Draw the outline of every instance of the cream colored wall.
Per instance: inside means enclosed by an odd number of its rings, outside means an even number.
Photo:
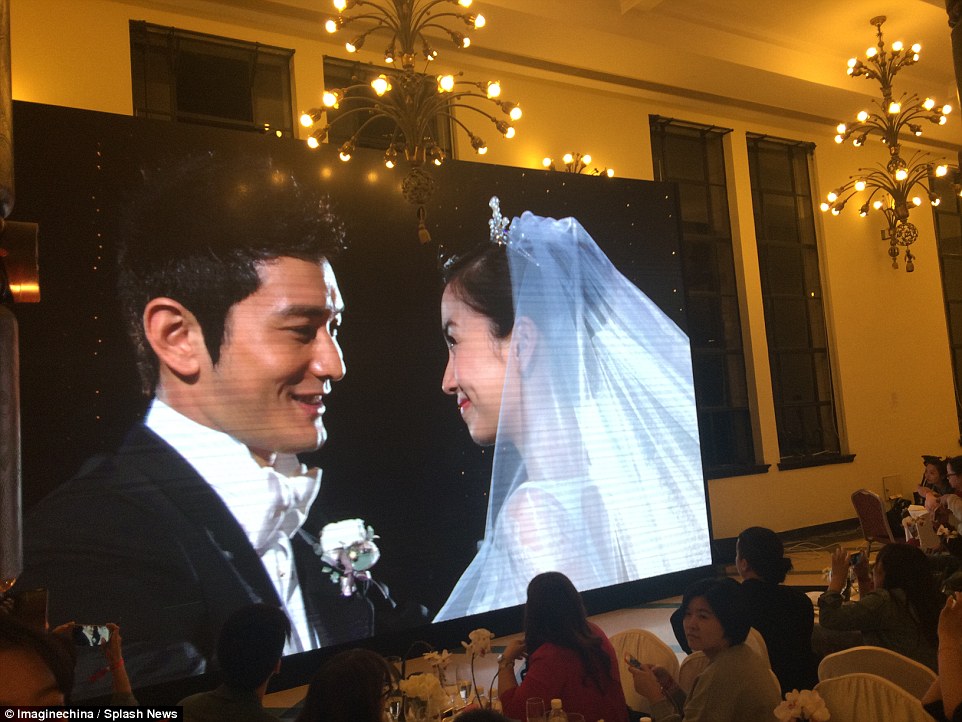
[[[924,209],[912,215],[921,232],[914,274],[892,270],[879,235],[879,217],[860,219],[852,207],[838,217],[816,215],[822,277],[844,451],[856,454],[854,463],[778,472],[778,454],[744,136],[749,131],[817,143],[813,176],[818,198],[842,183],[855,168],[876,162],[880,154],[833,144],[834,128],[784,115],[745,111],[735,103],[715,103],[577,79],[477,58],[466,53],[455,58],[471,79],[499,78],[507,97],[521,102],[525,113],[514,141],[503,141],[489,123],[470,120],[470,126],[487,140],[490,150],[483,162],[538,168],[543,155],[560,156],[566,149],[592,153],[596,165],[614,166],[619,176],[646,179],[653,177],[647,116],[655,114],[734,129],[726,139],[736,264],[752,397],[757,407],[759,458],[773,467],[768,473],[709,481],[714,536],[729,538],[753,523],[785,530],[853,517],[849,494],[862,486],[883,492],[883,477],[890,477],[887,490],[909,492],[921,472],[920,453],[960,453],[945,317],[931,214]],[[218,21],[215,17],[194,18],[109,0],[12,0],[11,33],[14,98],[117,113],[131,113],[128,19],[136,19],[295,49],[295,90],[298,110],[316,104],[322,84],[322,54],[344,55],[342,48],[311,37],[287,36]],[[362,60],[377,61],[374,55],[361,55]]]

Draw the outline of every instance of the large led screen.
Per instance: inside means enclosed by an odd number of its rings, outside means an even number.
[[[26,568],[17,588],[48,587],[51,622],[119,623],[135,688],[209,672],[218,627],[232,610],[251,601],[285,602],[295,624],[290,654],[428,629],[459,629],[498,617],[473,617],[524,603],[526,581],[539,571],[563,570],[595,606],[643,599],[662,582],[710,564],[709,533],[681,279],[675,194],[672,185],[454,162],[432,171],[436,188],[425,208],[430,243],[419,242],[415,211],[399,190],[403,169],[386,170],[377,152],[358,151],[348,164],[327,148],[314,152],[291,140],[22,103],[15,106],[16,220],[40,223],[41,303],[15,307],[20,326]],[[344,226],[347,246],[329,265],[288,257],[254,266],[258,286],[227,312],[219,360],[202,344],[191,347],[208,365],[179,367],[177,333],[204,314],[205,294],[178,306],[180,324],[150,326],[149,345],[172,339],[162,360],[186,388],[209,373],[266,387],[262,424],[277,417],[271,383],[283,389],[283,400],[324,425],[324,444],[295,457],[255,446],[219,419],[260,412],[241,383],[183,404],[183,396],[169,392],[163,405],[144,395],[120,309],[116,260],[122,217],[144,195],[144,172],[208,156],[268,159],[281,176],[325,197]],[[278,303],[322,311],[287,310],[286,338],[343,358],[340,370],[284,366],[285,347],[241,319],[270,293]],[[186,178],[150,222],[172,234],[161,251],[184,245],[186,230],[207,213],[203,194],[231,186],[231,178],[212,183],[200,174]],[[480,290],[463,274],[445,290],[441,275],[459,273],[456,260],[481,244],[497,249],[501,285]],[[492,195],[506,218],[518,216],[499,245],[489,239]],[[513,319],[496,333],[491,307],[506,304]],[[246,231],[277,210],[260,200]],[[81,666],[79,696],[99,690]],[[290,501],[278,518],[266,498]],[[282,542],[263,544],[267,523]]]

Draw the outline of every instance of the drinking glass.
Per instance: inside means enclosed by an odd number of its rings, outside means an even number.
[[[544,700],[541,698],[528,698],[526,702],[526,716],[527,722],[545,722],[545,709]]]
[[[473,686],[470,666],[466,665],[458,665],[456,669],[456,678],[458,690],[463,706],[467,704],[471,697]]]

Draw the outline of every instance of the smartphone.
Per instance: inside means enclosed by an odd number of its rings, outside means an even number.
[[[624,661],[629,665],[636,668],[641,668],[641,663],[634,657],[629,653],[625,653],[624,657]]]
[[[87,624],[83,625],[78,624],[73,627],[72,636],[74,643],[79,646],[97,646],[108,641],[110,636],[110,630],[104,625],[91,625]]]
[[[850,556],[849,561],[850,566],[855,567],[861,562],[863,554],[862,552],[855,552]]]

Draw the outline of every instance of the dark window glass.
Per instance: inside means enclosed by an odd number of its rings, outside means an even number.
[[[947,177],[936,180],[935,190],[941,195],[942,201],[939,205],[933,208],[945,303],[956,398],[956,408],[960,432],[962,434],[962,398],[960,398],[960,376],[962,376],[962,201]]]
[[[291,73],[292,50],[154,25],[141,21],[131,21],[129,26],[134,114],[139,117],[194,123],[261,132],[268,131],[293,136]]]
[[[801,462],[841,455],[833,393],[813,218],[809,161],[813,145],[748,134],[748,147],[761,281],[781,461]]]
[[[708,478],[754,471],[756,464],[737,296],[724,157],[723,137],[730,130],[686,123],[652,116],[650,126],[656,180],[676,182],[679,192],[682,231],[681,250],[686,302],[693,359],[695,387],[703,460]]]

